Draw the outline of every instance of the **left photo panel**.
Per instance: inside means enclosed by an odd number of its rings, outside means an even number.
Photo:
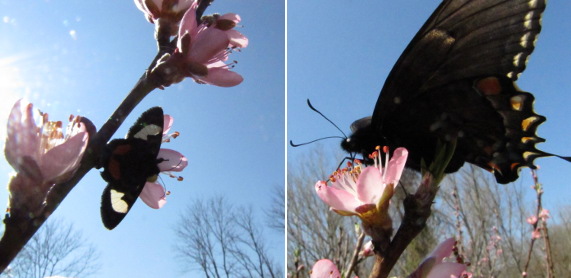
[[[284,277],[285,169],[285,1],[230,1],[224,0],[42,1],[27,3],[0,0],[0,137],[5,156],[0,161],[0,174],[5,185],[0,193],[5,210],[0,227],[0,277]]]

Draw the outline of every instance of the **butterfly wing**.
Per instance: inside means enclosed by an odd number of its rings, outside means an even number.
[[[129,211],[137,199],[143,189],[148,178],[158,174],[159,173],[157,156],[159,152],[162,140],[163,120],[163,111],[159,106],[148,110],[142,115],[130,129],[126,139],[116,139],[111,141],[107,146],[103,158],[104,171],[102,173],[102,177],[109,183],[102,194],[101,210],[102,220],[106,228],[111,229],[115,228],[123,219]]]
[[[421,158],[431,161],[437,141],[457,139],[457,150],[446,172],[454,172],[466,161],[495,172],[498,181],[504,183],[517,179],[518,168],[522,166],[533,166],[533,159],[548,154],[535,149],[535,143],[544,141],[535,134],[537,126],[546,119],[532,111],[533,95],[519,90],[514,82],[525,68],[526,60],[533,51],[535,41],[541,29],[540,22],[545,5],[545,0],[444,0],[409,44],[390,73],[375,106],[370,128],[376,133],[377,141],[382,139],[389,145],[408,147],[411,167],[418,169]]]
[[[525,62],[533,50],[535,41],[541,29],[540,22],[542,13],[545,8],[545,0],[447,0],[442,2],[409,44],[391,71],[382,90],[373,114],[374,124],[380,124],[382,116],[392,112],[399,104],[437,87],[462,79],[494,75],[506,76],[515,81],[520,73],[525,69]]]

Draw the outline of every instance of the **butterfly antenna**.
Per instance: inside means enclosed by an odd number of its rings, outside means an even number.
[[[344,139],[348,138],[347,137],[347,135],[332,121],[328,118],[322,113],[314,107],[311,103],[309,99],[307,99],[307,103],[310,108],[311,109],[315,112],[322,116],[325,119],[329,122],[336,128],[344,135]]]
[[[290,140],[290,145],[293,147],[297,147],[309,144],[326,139],[337,138],[341,139],[345,139],[347,137],[335,136],[327,136],[329,137],[325,137],[317,139],[307,142],[299,144],[294,144],[292,140]]]

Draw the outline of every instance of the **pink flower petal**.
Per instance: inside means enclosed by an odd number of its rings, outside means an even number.
[[[174,120],[175,119],[171,116],[166,114],[165,113],[164,118],[163,135],[167,135],[170,130],[173,124]]]
[[[230,46],[235,47],[246,48],[248,45],[249,41],[247,37],[242,34],[239,31],[232,29],[226,31],[227,35],[230,40]]]
[[[355,210],[358,206],[363,205],[353,195],[344,190],[342,190],[328,186],[325,181],[318,181],[315,185],[315,189],[319,197],[328,205],[333,209],[337,210],[356,214]]]
[[[158,164],[159,169],[161,172],[165,171],[169,171],[180,172],[188,165],[188,161],[186,157],[180,153],[171,149],[161,148],[157,157],[165,160]]]
[[[200,80],[206,83],[222,87],[231,87],[235,86],[239,84],[243,81],[243,77],[237,73],[224,68],[212,68],[208,70],[208,75],[200,78]]]
[[[211,59],[219,53],[225,51],[229,44],[230,40],[225,32],[221,30],[214,28],[207,28],[206,30],[202,31],[197,35],[195,40],[191,44],[191,48],[186,57],[190,60],[199,63],[205,64]],[[185,53],[186,49],[182,51]]]
[[[164,189],[161,185],[157,183],[147,182],[144,187],[140,195],[139,196],[143,201],[146,204],[150,207],[155,209],[159,209],[163,207],[166,202],[165,193]]]
[[[145,0],[134,0],[135,4],[138,9],[144,13],[148,13],[148,12],[143,2]]]
[[[365,203],[372,204],[376,204],[379,200],[382,194],[384,187],[382,177],[379,169],[373,166],[369,166],[364,169],[361,173],[358,179],[356,188],[357,190],[357,195],[358,199]]]
[[[374,255],[374,247],[372,241],[368,241],[362,248],[362,249],[359,255],[367,257],[367,256],[371,256]]]
[[[408,152],[405,148],[397,148],[394,152],[387,166],[385,181],[384,183],[397,185],[399,181],[406,163]]]
[[[335,264],[331,261],[327,259],[321,259],[315,263],[312,269],[310,277],[313,278],[340,278],[341,276],[339,271]]]
[[[437,264],[432,268],[426,277],[427,278],[442,278],[461,277],[461,274],[466,270],[466,266],[463,264],[448,262],[442,262],[444,263]]]
[[[432,252],[427,258],[431,257],[435,258],[437,262],[440,262],[445,258],[451,255],[453,248],[455,244],[455,239],[453,238],[448,238],[448,239],[439,244]]]
[[[9,116],[7,128],[7,137],[5,147],[5,155],[7,160],[14,169],[18,171],[23,157],[28,156],[37,161],[39,158],[39,149],[40,139],[37,133],[37,126],[33,117],[33,105],[21,99],[14,104]]]
[[[45,153],[40,162],[40,167],[45,180],[48,181],[53,182],[55,178],[67,173],[73,171],[78,167],[88,142],[88,135],[83,124],[82,125],[83,131],[78,133],[61,144],[54,147]]]
[[[194,35],[196,33],[197,29],[196,13],[197,5],[196,1],[193,1],[193,2],[190,7],[185,13],[182,19],[181,20],[178,33],[178,38],[180,39],[184,34],[188,32],[190,35]],[[180,45],[177,45],[179,48],[180,50]],[[177,42],[180,43],[180,40]]]
[[[177,13],[186,9],[190,9],[188,8],[194,5],[197,5],[197,2],[194,0],[179,0],[177,4],[173,6],[172,11],[176,13]],[[163,0],[160,0],[160,2],[163,2]]]

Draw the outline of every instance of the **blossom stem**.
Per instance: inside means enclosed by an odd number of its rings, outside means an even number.
[[[553,277],[553,262],[551,253],[550,242],[547,227],[546,221],[540,217],[540,213],[543,209],[542,203],[543,187],[541,183],[539,183],[537,174],[535,170],[532,170],[532,177],[534,181],[534,187],[533,187],[536,192],[537,205],[536,210],[536,214],[537,220],[532,226],[535,231],[540,225],[541,232],[545,242],[546,262],[546,277]],[[534,245],[536,238],[532,237],[530,243],[530,245],[525,264],[522,276],[525,277],[527,276],[527,270],[529,266],[531,261],[531,257]]]
[[[375,262],[369,278],[387,278],[399,258],[406,248],[423,229],[426,225],[427,221],[431,214],[431,207],[439,188],[438,183],[442,180],[441,176],[434,177],[428,170],[424,175],[422,181],[415,194],[408,194],[403,201],[404,209],[405,213],[398,231],[389,243],[384,244],[382,250],[377,250],[377,245],[374,241],[375,249]],[[446,164],[450,160],[445,160]]]
[[[196,12],[196,19],[198,26],[202,22],[201,18],[204,13],[206,9],[206,8],[210,6],[214,0],[199,0],[198,5]]]

